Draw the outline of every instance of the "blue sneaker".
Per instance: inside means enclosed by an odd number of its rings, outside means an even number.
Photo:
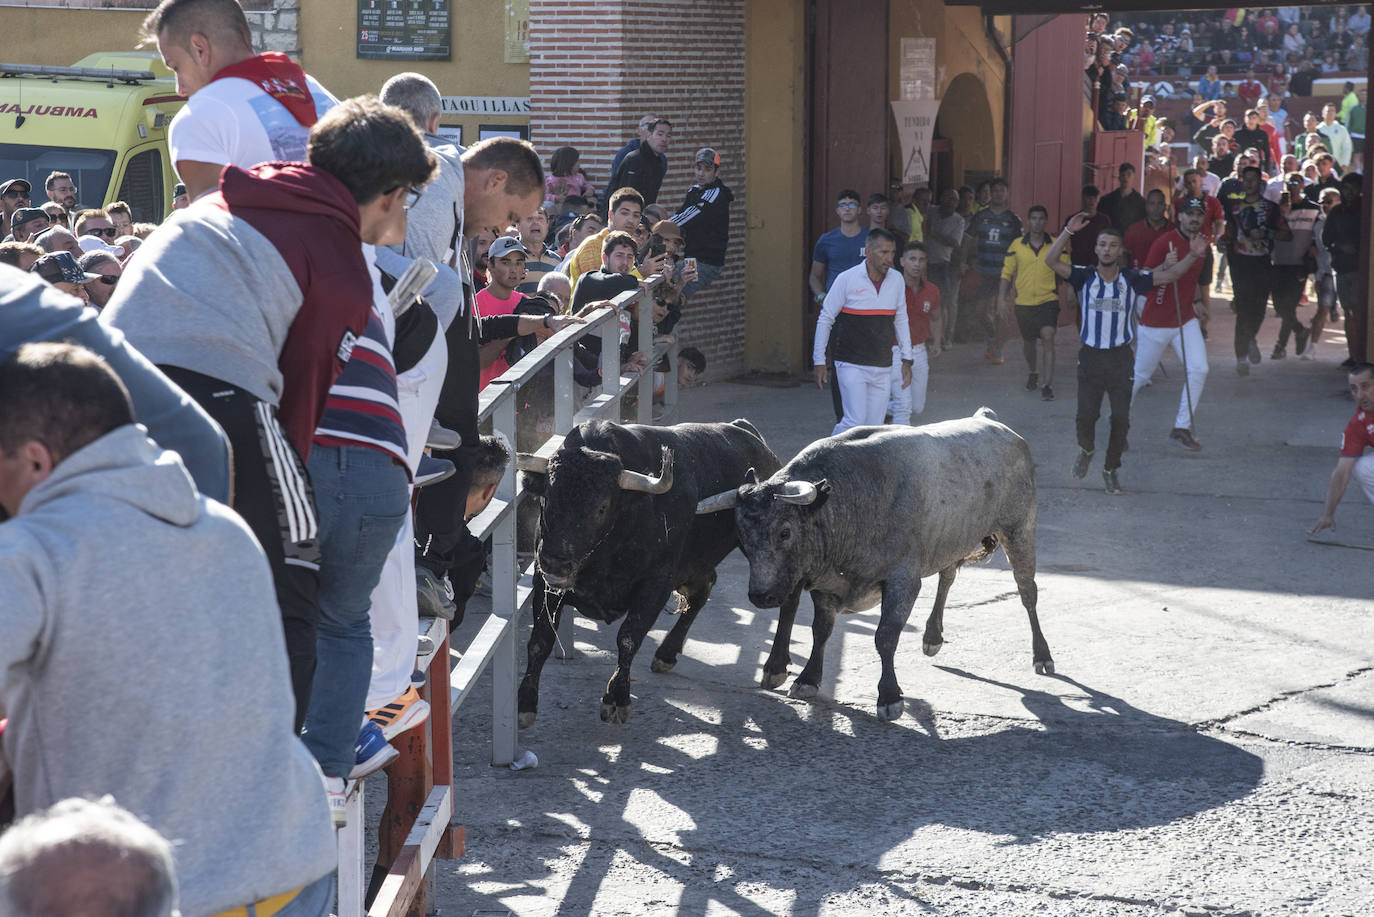
[[[355,746],[356,762],[349,775],[349,779],[354,780],[361,779],[383,768],[399,755],[398,751],[387,742],[379,725],[368,720],[363,727]]]

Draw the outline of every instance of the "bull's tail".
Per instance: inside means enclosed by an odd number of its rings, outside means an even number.
[[[990,535],[982,539],[981,548],[973,552],[961,560],[959,564],[973,563],[977,563],[986,559],[994,553],[999,545],[999,541],[996,535]]]

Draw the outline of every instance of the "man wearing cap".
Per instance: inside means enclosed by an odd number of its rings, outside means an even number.
[[[16,210],[10,218],[11,236],[11,241],[20,242],[29,242],[36,235],[47,230],[50,225],[49,217],[42,209],[26,207]]]
[[[190,200],[186,185],[178,182],[174,187],[174,191],[172,205],[172,210],[176,210],[183,209],[189,206]]]
[[[1146,94],[1141,100],[1139,112],[1139,120],[1136,126],[1143,131],[1145,146],[1158,148],[1160,139],[1159,122],[1155,112],[1155,97]]]
[[[7,180],[0,187],[0,235],[13,231],[11,220],[13,215],[20,209],[29,207],[31,200],[31,186],[29,182],[20,178]],[[13,241],[24,241],[19,238]]]
[[[517,237],[501,236],[492,243],[488,252],[488,285],[475,295],[479,313],[484,317],[514,314],[516,307],[525,295],[515,290],[525,278],[529,252]],[[508,369],[510,364],[503,357],[509,338],[483,342],[481,349],[481,367],[479,390]]]
[[[87,302],[89,298],[84,284],[101,279],[99,274],[84,272],[72,254],[64,251],[49,254],[35,261],[29,270],[59,290]]]
[[[733,200],[733,192],[719,180],[720,157],[715,149],[707,147],[697,151],[693,164],[695,183],[688,191],[679,212],[669,219],[681,228],[685,237],[685,257],[696,259],[697,278],[685,284],[682,291],[685,299],[689,299],[698,291],[712,284],[722,272],[729,235],[729,206]]]

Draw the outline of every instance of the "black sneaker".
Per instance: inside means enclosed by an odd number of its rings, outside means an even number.
[[[418,563],[415,568],[416,576],[418,613],[422,616],[433,617],[453,621],[457,610],[453,588],[446,575],[442,577]]]
[[[1027,379],[1025,387],[1027,391],[1034,391],[1038,386],[1038,372],[1030,372]]]
[[[1085,478],[1091,463],[1092,458],[1095,453],[1092,451],[1085,450],[1080,447],[1080,451],[1072,469],[1073,476],[1078,479]]]
[[[1243,360],[1238,360],[1236,368],[1237,374],[1241,376],[1249,376],[1250,367],[1248,363]]]
[[[1122,489],[1118,480],[1117,472],[1114,468],[1113,470],[1103,470],[1102,475],[1105,488],[1105,492],[1109,495],[1121,495]]]
[[[1270,360],[1282,360],[1286,358],[1286,348],[1280,345],[1276,345],[1271,354]]]
[[[1202,447],[1195,439],[1187,428],[1174,428],[1170,434],[1170,440],[1176,442],[1181,446],[1191,452],[1200,452]]]
[[[1295,356],[1301,356],[1305,351],[1311,336],[1311,332],[1309,328],[1300,325],[1295,332]]]
[[[1048,384],[1041,387],[1041,396],[1043,401],[1053,401],[1055,397],[1052,387]]]
[[[1248,350],[1248,359],[1251,364],[1259,364],[1261,361],[1261,353],[1256,339],[1252,337],[1250,340]]]

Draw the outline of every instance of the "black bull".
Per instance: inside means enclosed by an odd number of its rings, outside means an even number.
[[[739,545],[733,513],[696,514],[700,499],[741,485],[750,469],[770,476],[781,464],[755,428],[743,419],[729,423],[691,424],[658,427],[594,421],[578,425],[546,462],[532,456],[519,457],[525,486],[543,496],[533,587],[533,623],[526,672],[517,695],[520,725],[526,728],[536,720],[540,673],[553,646],[565,603],[588,617],[609,623],[624,617],[617,636],[617,666],[600,704],[602,721],[624,724],[630,715],[630,666],[642,641],[675,590],[686,600],[686,607],[655,654],[652,670],[665,673],[675,665],[689,630],[716,580],[715,567]]]

